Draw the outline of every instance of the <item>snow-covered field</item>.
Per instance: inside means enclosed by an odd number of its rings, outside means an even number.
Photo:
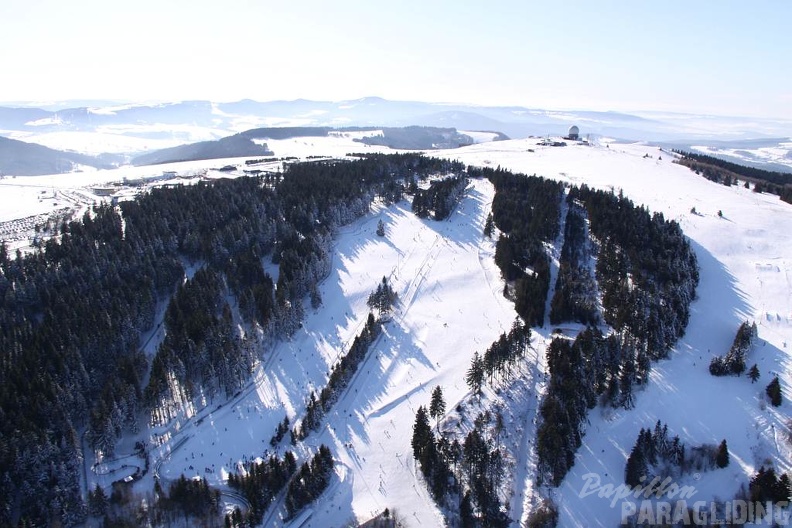
[[[354,140],[365,137],[382,136],[382,131],[371,130],[365,131],[332,132],[328,137],[298,137],[286,139],[273,139],[265,138],[253,140],[255,143],[266,144],[276,157],[289,157],[293,156],[302,158],[308,156],[343,157],[350,153],[362,153],[393,152],[389,147],[374,145],[369,145]]]
[[[406,202],[387,207],[378,205],[370,215],[344,228],[337,238],[331,274],[320,286],[324,307],[308,313],[304,326],[291,340],[261,352],[262,362],[251,385],[229,403],[213,402],[191,419],[172,426],[156,456],[158,473],[166,480],[184,474],[204,476],[218,486],[241,459],[261,456],[282,417],[299,417],[310,388],[323,386],[330,367],[361,328],[367,314],[366,298],[383,276],[391,277],[401,304],[343,396],[326,418],[324,427],[305,441],[312,452],[321,442],[330,445],[337,462],[337,477],[304,526],[325,527],[366,520],[386,508],[397,511],[405,526],[441,526],[441,519],[416,471],[409,448],[415,409],[428,403],[434,385],[442,386],[450,415],[468,392],[463,377],[474,351],[483,352],[516,317],[512,306],[502,295],[503,285],[493,260],[494,244],[481,235],[493,195],[489,182],[473,181],[458,208],[447,222],[416,219]],[[661,420],[689,446],[727,440],[732,462],[726,469],[685,476],[677,484],[695,487],[694,500],[730,499],[764,462],[772,461],[779,470],[792,471],[792,447],[787,439],[790,402],[776,408],[762,405],[765,385],[778,373],[783,387],[792,387],[789,353],[792,343],[792,207],[771,196],[713,183],[672,162],[672,154],[646,145],[612,143],[595,146],[540,147],[534,139],[477,144],[457,150],[430,153],[472,164],[506,169],[617,191],[681,224],[697,253],[702,275],[688,330],[669,359],[654,366],[649,385],[638,394],[632,411],[594,409],[574,467],[558,490],[550,491],[561,512],[560,526],[617,526],[622,504],[582,490],[595,473],[603,486],[623,484],[625,461],[640,429]],[[40,190],[64,189],[77,191],[127,177],[156,176],[164,170],[195,171],[241,160],[215,160],[207,162],[0,181],[0,219],[9,220],[46,212],[52,198],[39,199]],[[741,321],[757,322],[760,339],[746,362],[758,364],[762,378],[754,385],[745,377],[714,378],[708,372],[710,357],[726,353]],[[365,150],[349,138],[328,138],[327,145],[308,138],[269,143],[277,156],[337,155]],[[532,433],[524,412],[508,426],[509,444],[527,451]],[[516,489],[533,494],[525,453],[517,453]],[[535,332],[533,362],[541,366],[548,328]],[[374,234],[379,218],[386,224],[385,238]],[[515,511],[522,510],[523,496],[510,501]],[[273,511],[264,526],[280,526]],[[150,491],[150,475],[138,485]]]

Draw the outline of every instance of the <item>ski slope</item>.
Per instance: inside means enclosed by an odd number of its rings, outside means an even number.
[[[211,483],[221,486],[228,472],[236,470],[238,461],[265,451],[278,423],[287,412],[291,420],[302,413],[307,393],[324,385],[330,367],[362,327],[369,312],[365,300],[384,275],[388,277],[400,298],[399,306],[343,395],[326,417],[323,429],[309,436],[300,452],[313,452],[322,443],[331,446],[337,460],[339,478],[319,502],[306,526],[339,526],[356,519],[363,521],[389,508],[411,518],[410,522],[432,527],[441,524],[441,517],[416,472],[410,445],[416,407],[428,404],[432,388],[441,385],[450,410],[469,392],[463,378],[475,350],[482,351],[511,325],[516,313],[503,295],[492,258],[480,259],[480,253],[493,254],[492,241],[481,236],[493,194],[492,185],[482,179],[473,182],[451,219],[441,222],[416,218],[405,201],[389,207],[379,207],[372,215],[345,228],[337,239],[331,275],[320,285],[324,306],[307,317],[304,325],[291,340],[265,352],[262,365],[255,375],[255,384],[231,403],[217,409],[215,404],[166,433],[159,457],[164,459],[158,470],[162,479],[176,479],[180,474],[207,477]],[[386,236],[381,238],[374,235],[379,218],[386,224]],[[175,452],[166,459],[166,454],[177,445]]]

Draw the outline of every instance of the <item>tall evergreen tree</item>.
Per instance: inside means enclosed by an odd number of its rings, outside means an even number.
[[[775,376],[766,388],[766,393],[769,399],[771,404],[776,407],[780,406],[782,402],[782,391],[780,383],[778,376]]]
[[[635,487],[641,485],[642,481],[642,477],[645,477],[647,472],[647,464],[642,447],[639,443],[636,443],[627,460],[625,471],[625,482],[628,486]]]
[[[485,371],[483,361],[478,352],[476,351],[470,366],[466,374],[466,382],[469,388],[477,394],[480,394],[484,379]]]
[[[492,213],[489,213],[486,220],[483,233],[487,238],[492,238],[493,231],[494,227],[494,223]]]
[[[424,406],[420,406],[416,413],[415,423],[413,429],[412,445],[414,457],[418,460],[424,473],[428,473],[432,465],[434,454],[434,439],[429,422],[427,412]]]
[[[724,468],[728,466],[730,460],[726,440],[724,439],[719,446],[716,456],[716,465],[720,468]]]
[[[97,484],[94,490],[89,492],[88,497],[88,506],[90,515],[96,517],[101,517],[106,513],[108,504],[108,499],[103,489]]]
[[[444,415],[446,408],[446,404],[443,395],[441,386],[436,386],[432,393],[429,411],[430,415],[436,420],[436,426],[439,432],[439,419]]]
[[[467,490],[464,495],[460,503],[460,520],[462,528],[476,528],[476,520],[471,498],[471,494],[469,490]]]

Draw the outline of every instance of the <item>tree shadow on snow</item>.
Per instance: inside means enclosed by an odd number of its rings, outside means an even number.
[[[477,247],[483,236],[484,224],[479,221],[479,210],[488,209],[488,200],[477,188],[469,186],[466,190],[464,195],[449,217],[444,220],[421,219],[425,226],[440,236],[446,243],[455,245],[462,249],[471,246]]]

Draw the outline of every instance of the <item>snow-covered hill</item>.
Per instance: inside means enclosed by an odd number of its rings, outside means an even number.
[[[476,179],[449,220],[440,222],[416,219],[405,202],[386,207],[378,204],[370,215],[343,229],[336,239],[331,272],[321,285],[322,308],[310,312],[297,335],[266,353],[251,385],[229,402],[213,402],[166,429],[153,431],[162,442],[153,454],[156,470],[165,479],[198,474],[218,486],[241,460],[261,456],[282,417],[299,418],[310,389],[324,386],[328,371],[365,322],[367,297],[383,276],[389,277],[401,299],[397,311],[320,430],[298,448],[305,454],[323,443],[331,446],[337,462],[337,474],[330,488],[313,507],[303,526],[326,527],[366,521],[386,508],[396,511],[405,526],[442,526],[441,517],[411,459],[410,441],[416,408],[428,404],[433,387],[442,386],[450,419],[457,414],[457,403],[470,401],[464,377],[474,351],[483,352],[516,318],[512,304],[502,296],[503,282],[493,260],[494,243],[481,235],[494,193],[490,182]],[[791,387],[790,350],[792,343],[792,207],[773,196],[713,183],[672,162],[673,154],[646,145],[610,143],[592,146],[543,147],[534,139],[479,144],[438,154],[473,165],[496,167],[624,193],[632,200],[679,222],[698,256],[701,279],[688,330],[669,359],[654,366],[648,386],[638,393],[632,410],[594,408],[573,468],[559,488],[547,491],[560,507],[560,526],[617,526],[622,514],[622,502],[583,491],[595,474],[602,486],[623,484],[625,461],[641,428],[653,427],[658,418],[690,446],[727,440],[732,462],[726,469],[683,477],[679,484],[695,488],[694,500],[731,499],[763,463],[785,471],[792,470],[792,445],[788,439],[790,402],[776,408],[763,405],[764,386],[777,374],[783,387]],[[515,527],[526,520],[536,492],[531,476],[532,416],[514,408],[503,441],[515,454],[510,480],[518,495],[510,500]],[[746,362],[758,365],[762,378],[753,385],[746,376],[715,378],[707,372],[710,359],[727,351],[740,323],[746,320],[758,324],[759,340]],[[183,175],[242,160],[218,161],[81,174],[68,182],[51,177],[36,181],[62,193],[87,192],[98,185],[128,177],[155,176],[172,169]],[[541,390],[540,379],[531,379],[544,366],[544,347],[550,337],[550,328],[536,329],[523,373],[528,379],[487,398],[525,403],[525,389]],[[21,197],[33,179],[4,179],[0,200],[0,217],[9,220],[41,213],[40,187],[31,191],[28,208]],[[342,155],[348,145],[364,146],[336,136],[326,142],[289,140],[269,145],[294,155]],[[88,473],[89,481],[106,485],[120,475],[103,476],[101,471]],[[265,526],[280,526],[277,507],[266,518]],[[385,223],[386,237],[375,236],[378,219]],[[135,485],[150,491],[151,475]]]
[[[623,484],[625,461],[641,428],[652,427],[658,419],[668,424],[669,430],[691,446],[727,440],[732,460],[726,474],[709,472],[679,483],[696,487],[695,500],[731,499],[761,465],[770,462],[783,471],[791,470],[792,446],[788,439],[790,411],[788,401],[778,409],[763,405],[765,385],[777,374],[786,388],[792,383],[789,354],[792,346],[792,239],[792,207],[771,195],[757,194],[742,187],[727,187],[710,182],[673,163],[672,154],[644,146],[612,144],[608,147],[537,148],[529,141],[512,141],[495,150],[475,144],[454,157],[468,164],[486,164],[623,193],[634,201],[679,222],[694,246],[701,268],[701,281],[687,332],[670,359],[655,365],[648,388],[637,396],[635,408],[629,411],[592,411],[583,446],[579,450],[575,465],[555,495],[561,514],[560,526],[616,526],[621,518],[621,502],[584,492],[591,473],[598,476],[602,486]],[[760,342],[748,356],[747,364],[757,363],[762,377],[753,385],[746,376],[717,378],[710,375],[707,368],[713,355],[723,355],[729,349],[739,324],[744,321],[757,322]]]

